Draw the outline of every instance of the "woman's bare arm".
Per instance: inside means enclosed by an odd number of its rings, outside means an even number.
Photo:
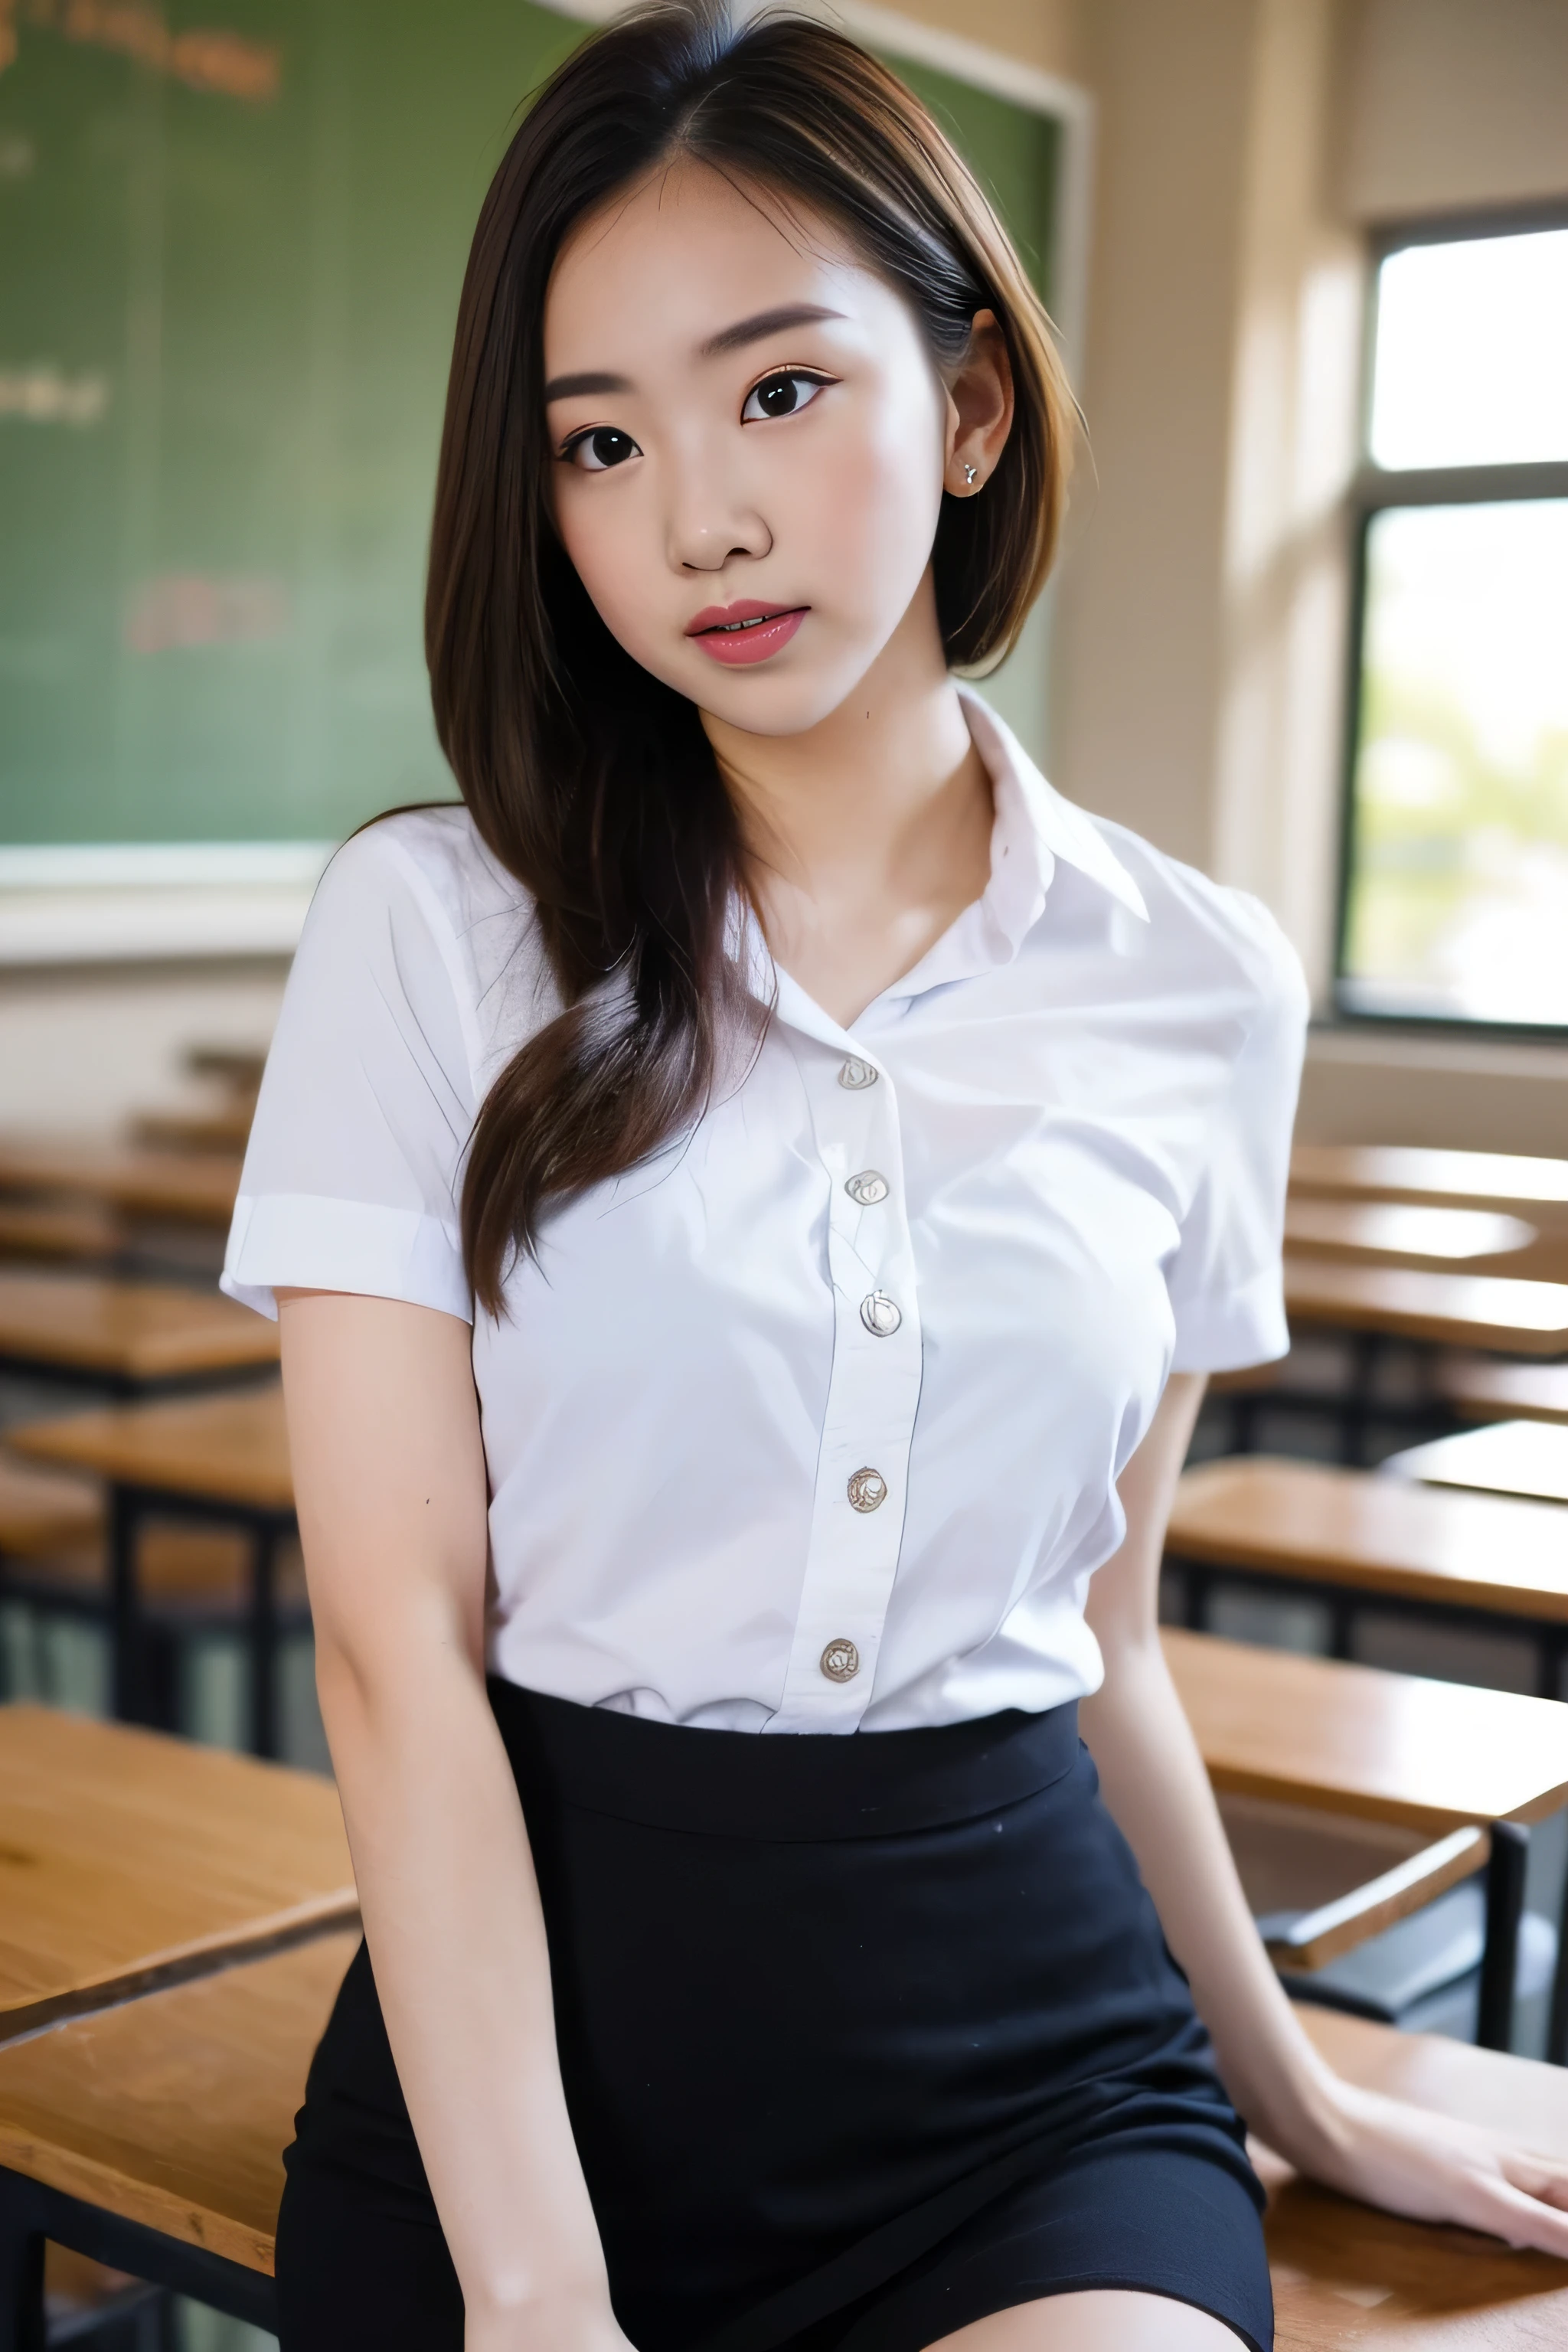
[[[483,1685],[488,1491],[467,1324],[433,1309],[330,1292],[279,1294],[284,1391],[300,1519],[316,1633],[318,1689],[350,1838],[377,1986],[397,2069],[465,2300],[469,2352],[619,2352],[603,2257],[565,2108],[556,2052],[546,1938],[521,1804]]]
[[[1106,1660],[1103,1688],[1081,1706],[1082,1731],[1096,1760],[1106,1801],[1132,1848],[1173,1952],[1186,1972],[1232,2098],[1259,2136],[1300,2168],[1353,2195],[1420,2218],[1455,2221],[1568,2257],[1568,2170],[1479,2130],[1347,2086],[1319,2058],[1291,2010],[1252,1924],[1194,1739],[1164,1664],[1157,1626],[1158,1580],[1167,1518],[1203,1391],[1201,1378],[1174,1376],[1148,1433],[1120,1483],[1128,1531],[1119,1553],[1094,1575],[1088,1614]]]

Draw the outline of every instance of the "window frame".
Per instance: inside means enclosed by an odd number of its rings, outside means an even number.
[[[1568,228],[1568,201],[1443,214],[1382,225],[1369,234],[1358,410],[1358,459],[1348,494],[1350,559],[1343,739],[1335,899],[1331,994],[1333,1020],[1343,1027],[1553,1044],[1568,1038],[1568,1023],[1514,1023],[1463,1015],[1367,1009],[1347,1000],[1347,988],[1355,985],[1346,962],[1355,841],[1355,792],[1364,698],[1367,557],[1371,526],[1378,515],[1395,509],[1568,499],[1568,459],[1415,468],[1384,468],[1373,462],[1370,450],[1379,293],[1383,263],[1394,253],[1413,247]]]

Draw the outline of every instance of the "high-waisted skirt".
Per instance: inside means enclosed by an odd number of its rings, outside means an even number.
[[[492,1702],[516,1774],[544,1904],[564,2089],[622,2328],[637,2352],[913,2352],[988,2314],[1074,2289],[1140,2289],[1208,2311],[1258,2352],[1273,2341],[1260,2189],[1188,1992],[1077,1733],[1076,1707],[879,1735],[773,1737],[667,1727],[492,1684]],[[351,1967],[311,2070],[289,2165],[277,2253],[283,2352],[462,2352],[462,2301],[398,2084],[364,1948]]]

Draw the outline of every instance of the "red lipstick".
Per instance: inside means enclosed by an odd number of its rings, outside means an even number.
[[[686,635],[699,642],[709,656],[728,666],[745,666],[763,661],[791,640],[805,616],[807,607],[783,608],[752,600],[740,600],[727,606],[703,608],[688,625]]]

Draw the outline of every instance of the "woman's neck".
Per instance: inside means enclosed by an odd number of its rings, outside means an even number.
[[[989,779],[972,741],[960,698],[942,657],[933,609],[902,625],[852,698],[802,735],[764,738],[704,716],[704,723],[740,817],[752,884],[770,947],[777,961],[838,1022],[849,1024],[873,998],[910,970],[984,887],[989,874],[993,806]]]

